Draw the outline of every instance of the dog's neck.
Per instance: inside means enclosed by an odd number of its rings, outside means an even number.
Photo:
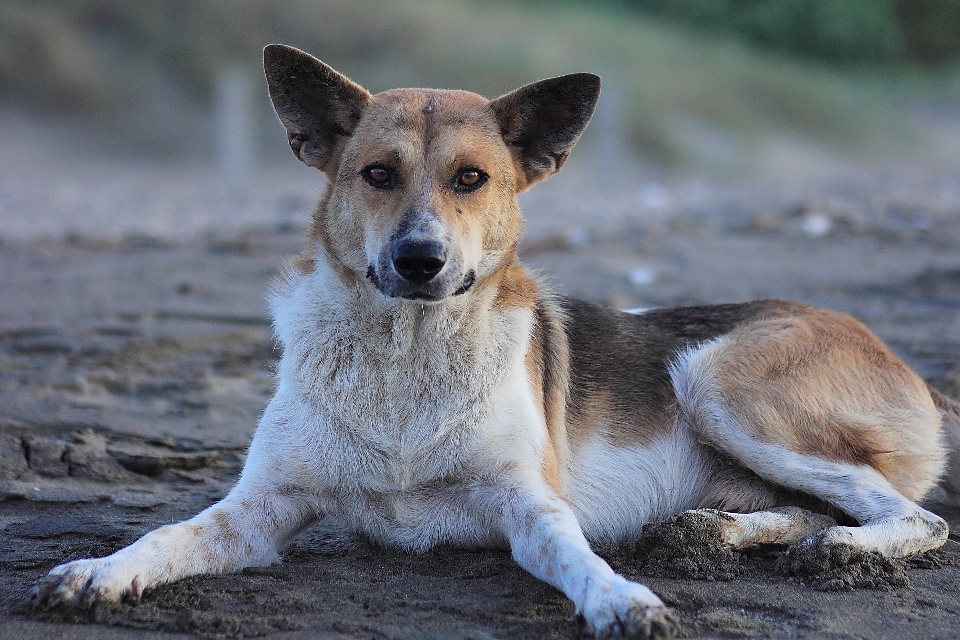
[[[428,344],[442,344],[456,338],[458,334],[471,333],[487,322],[499,294],[502,266],[461,295],[455,295],[438,302],[422,302],[385,296],[374,284],[337,261],[318,246],[309,261],[310,269],[296,267],[286,277],[287,285],[306,286],[316,304],[317,321],[329,320],[368,340],[374,336],[385,345],[391,345],[393,350],[401,351],[423,347]],[[282,286],[276,291],[282,295],[286,286]]]
[[[384,296],[375,286],[367,282],[359,285],[356,315],[360,323],[375,323],[381,331],[388,330],[393,347],[400,352],[410,349],[423,348],[426,344],[442,343],[451,339],[483,315],[484,300],[478,300],[476,296],[458,296],[434,303],[422,303]]]

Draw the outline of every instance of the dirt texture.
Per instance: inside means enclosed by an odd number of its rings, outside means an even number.
[[[718,521],[687,512],[672,516],[665,521],[645,525],[640,537],[626,561],[638,575],[673,578],[687,578],[701,580],[731,580],[741,571],[740,555],[722,543]]]
[[[516,567],[506,551],[439,548],[418,556],[376,547],[327,518],[294,539],[277,565],[224,576],[200,576],[148,591],[140,601],[82,611],[31,611],[24,606],[32,584],[59,562],[114,552],[157,526],[189,517],[226,494],[243,465],[245,446],[273,388],[277,356],[263,297],[287,257],[298,250],[311,196],[323,187],[314,172],[290,188],[272,180],[275,168],[228,189],[200,170],[85,164],[64,188],[54,167],[24,161],[0,143],[0,467],[0,638],[37,639],[187,638],[584,638],[568,599]],[[586,152],[555,179],[522,196],[528,219],[523,258],[557,290],[621,308],[787,297],[851,313],[864,322],[925,378],[953,397],[960,397],[960,175],[956,167],[916,171],[879,169],[802,182],[721,185],[648,173],[612,177],[585,169]],[[709,523],[678,517],[646,528],[639,541],[599,550],[619,573],[649,585],[676,613],[681,638],[956,638],[960,627],[960,539],[955,532],[941,550],[914,559],[892,560],[835,549],[827,556],[768,547],[741,554],[722,547]],[[128,206],[121,226],[116,208],[98,206],[100,190],[155,205],[140,221]],[[935,491],[926,504],[960,532],[960,512]]]

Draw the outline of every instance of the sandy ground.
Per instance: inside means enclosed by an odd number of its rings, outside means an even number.
[[[76,612],[33,613],[22,607],[31,585],[53,565],[74,558],[111,553],[156,526],[190,516],[226,493],[243,463],[245,445],[272,389],[275,352],[262,297],[281,265],[300,246],[300,229],[321,180],[288,160],[232,187],[200,168],[92,162],[66,173],[34,154],[17,156],[18,145],[37,147],[27,126],[21,137],[0,139],[0,553],[0,638],[170,638],[190,636],[300,638],[573,638],[582,636],[566,598],[518,569],[505,552],[438,549],[419,557],[376,548],[326,519],[296,538],[278,565],[228,576],[198,577],[148,592],[140,603]],[[855,171],[793,183],[756,182],[725,186],[678,178],[618,174],[615,186],[576,166],[524,198],[529,221],[524,260],[561,291],[623,308],[742,300],[764,296],[790,297],[846,311],[864,321],[927,379],[957,398],[960,393],[960,175],[957,169]],[[855,557],[846,567],[791,574],[776,548],[740,555],[712,545],[709,531],[675,523],[648,531],[639,543],[600,550],[619,572],[648,584],[678,613],[681,638],[960,638],[960,537],[954,534],[942,550],[907,562]],[[960,512],[933,497],[930,505],[960,532]]]

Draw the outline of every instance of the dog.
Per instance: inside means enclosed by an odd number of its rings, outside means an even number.
[[[107,558],[78,560],[55,567],[33,590],[36,606],[77,605],[139,597],[145,589],[196,574],[229,572],[274,563],[286,543],[323,514],[334,514],[375,541],[417,553],[442,544],[508,548],[520,567],[565,593],[596,637],[665,637],[676,629],[671,612],[650,589],[617,575],[589,546],[636,539],[644,525],[685,511],[716,522],[723,542],[736,549],[771,543],[815,551],[844,545],[897,558],[941,547],[948,535],[946,522],[917,504],[943,477],[955,492],[960,477],[954,457],[960,437],[960,406],[926,384],[860,323],[845,315],[799,303],[778,300],[624,313],[552,294],[517,261],[522,219],[516,195],[559,170],[590,119],[600,91],[599,77],[584,72],[536,82],[493,100],[461,90],[396,89],[373,95],[302,50],[271,44],[264,51],[264,68],[272,101],[296,158],[324,173],[329,181],[312,218],[305,250],[286,267],[270,296],[274,330],[282,349],[275,393],[259,422],[239,482],[223,500],[186,522],[160,528]],[[845,514],[856,526],[839,525],[797,505],[817,504]]]

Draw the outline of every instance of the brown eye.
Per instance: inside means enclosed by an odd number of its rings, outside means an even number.
[[[374,165],[364,169],[361,173],[368,183],[375,187],[382,188],[388,188],[393,186],[395,181],[395,172],[391,169],[378,165]]]
[[[486,175],[477,169],[465,169],[460,172],[457,177],[456,184],[457,189],[461,191],[472,191],[481,186],[486,179]]]

